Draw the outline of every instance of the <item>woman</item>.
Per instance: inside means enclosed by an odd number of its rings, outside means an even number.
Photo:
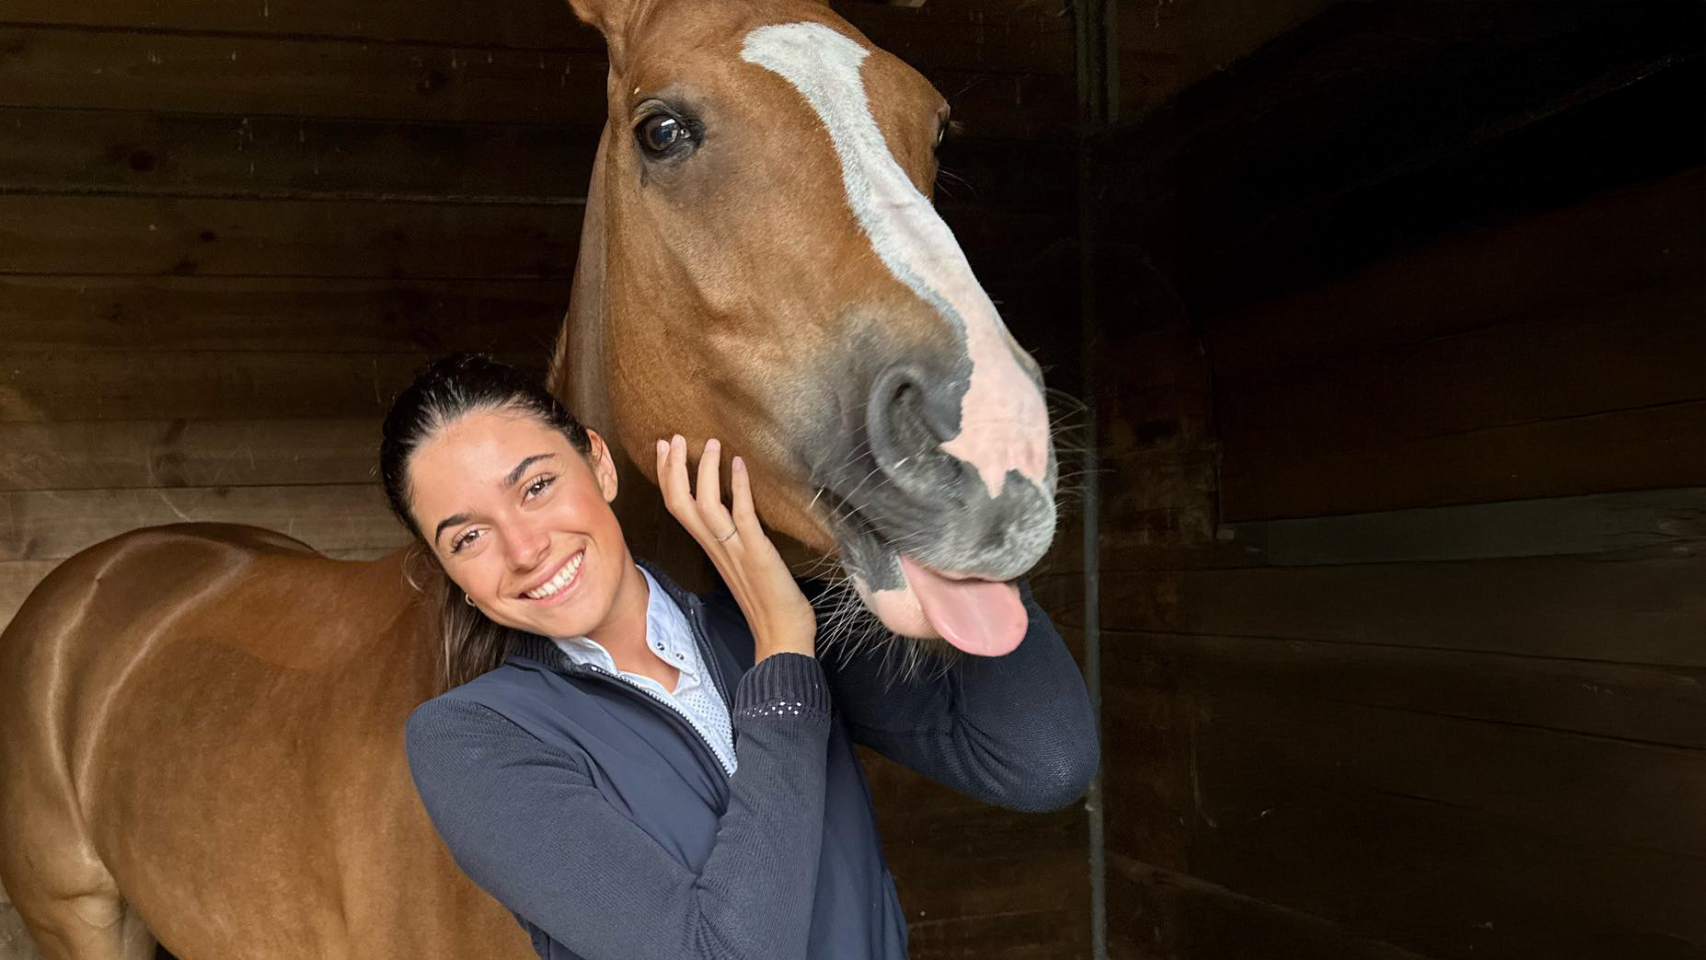
[[[709,556],[727,588],[701,598],[632,560],[610,504],[619,493],[609,449],[538,385],[511,367],[464,354],[436,362],[399,396],[385,422],[380,471],[392,508],[441,566],[446,585],[444,650],[448,691],[416,709],[407,726],[408,762],[427,810],[461,868],[517,916],[546,960],[676,958],[887,960],[906,957],[905,922],[882,856],[872,804],[852,745],[864,743],[938,781],[1019,810],[1054,808],[1075,800],[1096,768],[1098,750],[1084,686],[1056,631],[1023,589],[1032,627],[1017,651],[1005,657],[963,659],[930,679],[899,681],[882,671],[880,653],[815,659],[816,614],[758,523],[741,458],[731,461],[731,509],[721,501],[718,444],[708,441],[691,490],[683,438],[657,444],[657,473],[667,506]]]

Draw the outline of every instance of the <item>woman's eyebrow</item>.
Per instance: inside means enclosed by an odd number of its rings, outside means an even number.
[[[538,461],[551,458],[556,455],[549,452],[530,456],[523,459],[506,477],[499,486],[500,489],[506,489],[512,486],[518,481],[529,466]]]
[[[444,519],[439,523],[434,533],[433,542],[436,543],[444,530],[447,527],[462,523],[468,520],[470,515],[466,513],[458,513]]]

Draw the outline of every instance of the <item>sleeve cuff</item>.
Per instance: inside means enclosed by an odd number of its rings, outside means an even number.
[[[766,658],[746,673],[736,688],[732,713],[736,720],[752,717],[789,716],[827,717],[830,713],[831,701],[822,667],[816,658],[794,653],[779,653]]]

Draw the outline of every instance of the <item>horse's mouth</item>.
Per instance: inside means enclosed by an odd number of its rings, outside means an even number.
[[[829,513],[831,530],[840,549],[840,561],[865,604],[886,628],[902,636],[939,639],[966,653],[987,656],[1005,655],[1017,647],[1025,635],[1029,617],[1011,577],[956,570],[940,564],[938,545],[884,535],[866,512],[832,495]]]

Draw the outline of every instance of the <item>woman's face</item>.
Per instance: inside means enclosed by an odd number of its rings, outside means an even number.
[[[418,448],[407,467],[415,521],[451,578],[493,621],[553,638],[589,635],[610,618],[625,571],[633,564],[610,503],[618,490],[613,465],[601,438],[592,434],[592,452],[584,458],[562,433],[525,413],[503,411],[470,413],[449,424]]]

